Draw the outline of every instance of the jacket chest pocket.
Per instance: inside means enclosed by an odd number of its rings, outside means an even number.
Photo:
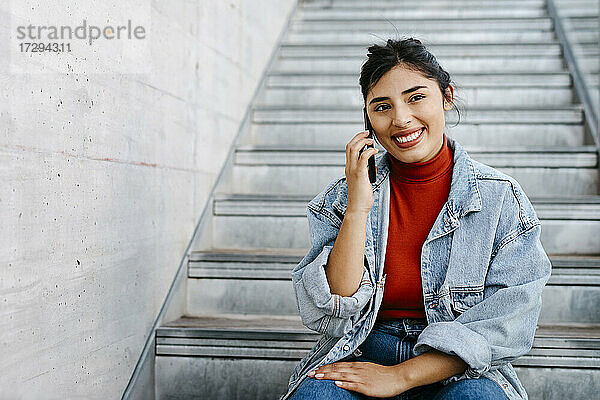
[[[454,316],[457,317],[461,314],[469,309],[483,300],[484,296],[484,290],[483,286],[471,286],[467,287],[456,287],[450,288],[451,305]]]

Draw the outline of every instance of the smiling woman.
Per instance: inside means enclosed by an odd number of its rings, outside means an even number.
[[[346,146],[346,174],[333,181],[308,204],[307,211],[312,248],[291,274],[303,324],[325,335],[292,372],[288,393],[281,399],[362,399],[366,398],[425,399],[526,399],[527,395],[510,363],[531,349],[541,306],[541,294],[552,267],[540,241],[540,222],[520,185],[511,177],[474,160],[457,141],[445,135],[445,112],[455,108],[454,89],[448,74],[419,40],[410,38],[369,47],[368,59],[362,68],[359,80],[369,121],[376,138],[385,150],[376,157],[377,173],[374,184],[369,180],[367,162],[379,152],[365,131],[355,135]]]
[[[443,143],[443,130],[445,125],[444,112],[451,109],[452,105],[451,101],[442,101],[442,96],[435,81],[424,78],[422,74],[398,65],[388,72],[369,92],[367,97],[368,105],[367,111],[372,125],[382,146],[396,159],[405,162],[424,162],[433,158],[439,151]],[[452,98],[453,88],[448,86],[449,98]],[[410,89],[403,90],[406,85]]]
[[[391,54],[372,48],[368,63],[363,66],[360,83],[367,108],[368,115],[377,137],[382,146],[397,160],[408,163],[429,161],[438,153],[442,146],[445,123],[444,111],[452,110],[454,103],[454,88],[450,83],[450,76],[439,65],[420,42],[409,39],[398,43],[398,53],[403,55],[402,59],[395,57]],[[381,74],[384,70],[388,70],[385,74]]]

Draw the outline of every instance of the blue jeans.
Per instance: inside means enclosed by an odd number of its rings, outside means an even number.
[[[387,321],[376,322],[371,332],[355,353],[341,361],[362,361],[371,362],[383,365],[395,365],[414,357],[413,348],[421,331],[426,327],[426,321],[422,319],[399,319]],[[470,399],[487,400],[506,400],[507,398],[500,386],[488,378],[483,377],[476,379],[466,379],[451,383],[445,386],[438,382],[433,384],[417,387],[389,399],[398,400],[466,400]],[[368,400],[373,398],[359,393],[340,388],[331,380],[320,380],[306,377],[292,395],[289,400],[311,400],[315,399],[324,400],[334,399],[339,400]]]

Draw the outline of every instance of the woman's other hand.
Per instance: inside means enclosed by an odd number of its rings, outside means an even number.
[[[345,173],[348,189],[348,201],[346,213],[352,212],[368,214],[373,204],[373,192],[368,173],[368,159],[378,153],[378,150],[374,148],[367,148],[361,155],[360,150],[367,145],[373,145],[374,139],[368,138],[368,132],[365,131],[358,134],[346,145],[346,160]]]
[[[393,366],[386,366],[368,362],[338,362],[319,367],[319,368],[306,374],[311,378],[334,380],[336,385],[339,387],[364,394],[368,396],[381,398],[390,397],[400,394],[410,389],[406,379],[402,375],[403,369]]]

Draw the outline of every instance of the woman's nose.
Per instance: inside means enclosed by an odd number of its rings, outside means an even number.
[[[393,122],[392,122],[395,127],[399,128],[403,128],[411,125],[411,120],[408,118],[403,120],[399,119],[394,119]]]
[[[411,125],[411,117],[405,114],[400,116],[395,117],[392,119],[392,123],[395,127],[402,128],[406,127]]]
[[[390,114],[388,115],[392,120],[393,125],[397,127],[403,127],[410,124],[411,120],[411,117],[409,112],[408,107],[401,105],[396,107],[392,110],[390,110]]]

